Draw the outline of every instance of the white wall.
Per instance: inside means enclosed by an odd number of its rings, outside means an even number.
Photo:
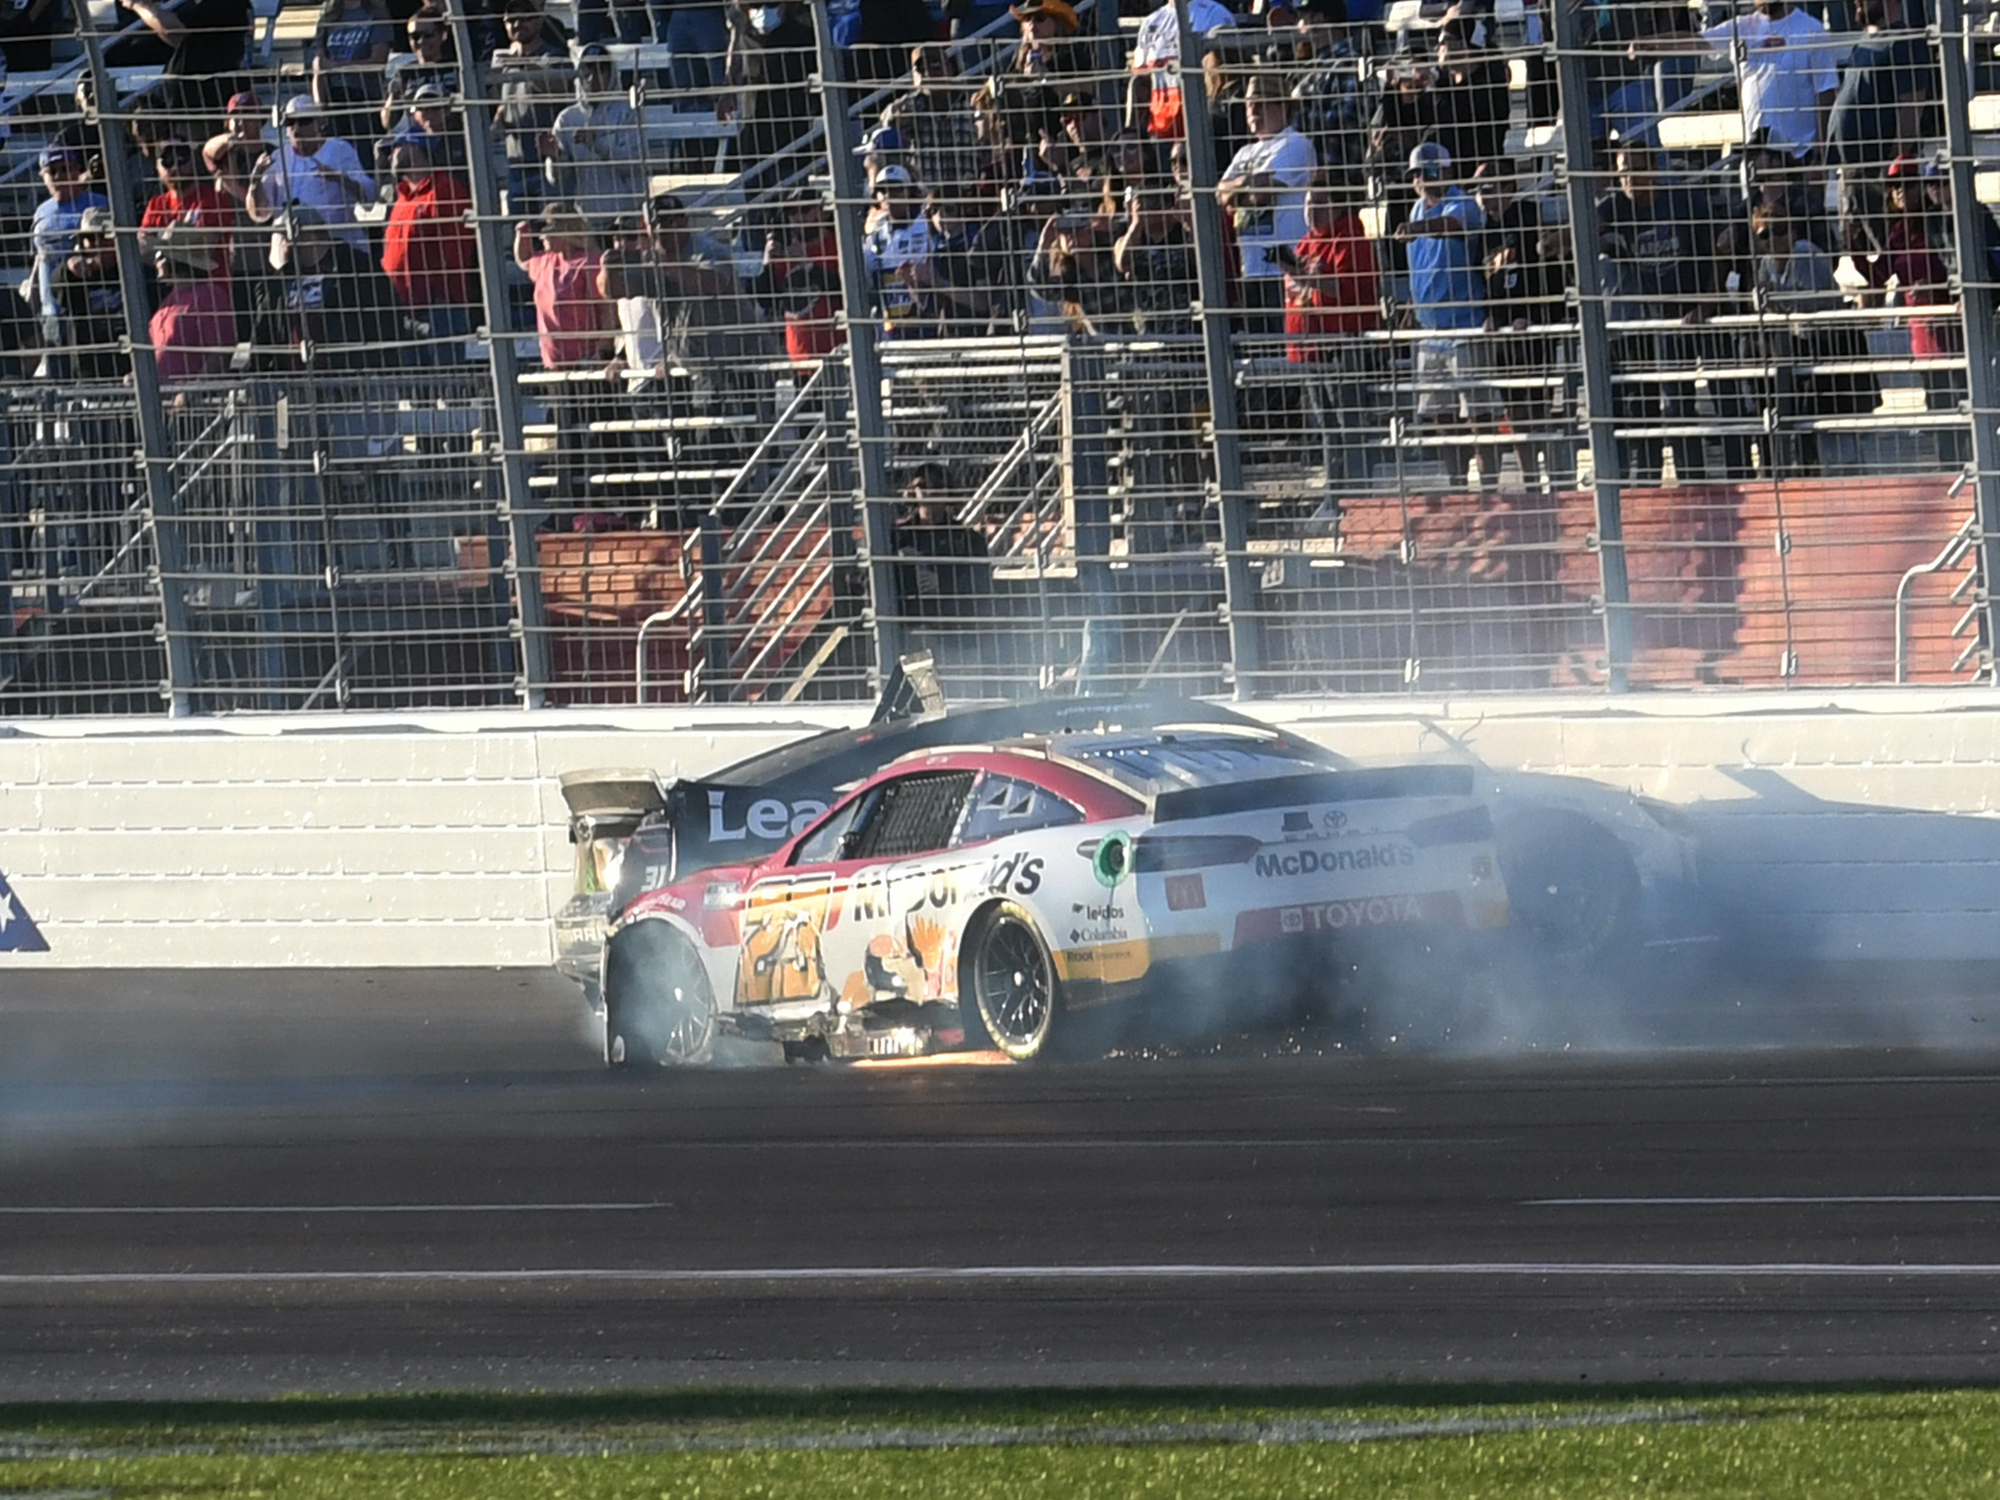
[[[652,764],[669,774],[702,774],[792,737],[863,718],[865,710],[686,709],[222,720],[182,727],[155,721],[0,727],[0,869],[52,945],[48,955],[0,954],[0,966],[530,965],[550,962],[549,913],[568,893],[570,854],[555,776],[584,766]],[[1816,957],[2000,958],[2000,694],[1946,689],[1822,695],[1731,695],[1579,700],[1334,701],[1264,705],[1254,711],[1357,756],[1435,753],[1454,735],[1495,766],[1578,775],[1687,806],[1703,840],[1706,876],[1725,913],[1773,949]]]

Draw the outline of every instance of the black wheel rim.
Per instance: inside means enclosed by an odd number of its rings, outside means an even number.
[[[672,1064],[686,1063],[702,1056],[711,1040],[713,1013],[704,987],[676,974],[673,982],[663,987],[659,1029],[658,1054],[662,1062]]]
[[[1043,953],[1033,935],[1016,922],[1003,921],[993,928],[981,948],[976,974],[983,1017],[999,1042],[1021,1047],[1035,1042],[1047,1025],[1050,1009],[1050,987]]]
[[[1601,868],[1588,858],[1559,852],[1544,857],[1531,871],[1524,891],[1527,923],[1557,952],[1585,952],[1601,939],[1611,925],[1620,894]]]

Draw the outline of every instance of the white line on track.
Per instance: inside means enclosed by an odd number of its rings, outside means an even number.
[[[1518,1137],[1495,1136],[1394,1135],[1268,1138],[1184,1138],[1167,1136],[1138,1138],[1048,1138],[1011,1136],[947,1139],[879,1139],[829,1138],[810,1140],[702,1140],[662,1139],[652,1144],[681,1153],[693,1150],[782,1150],[788,1153],[813,1150],[851,1152],[861,1145],[872,1151],[902,1148],[932,1153],[947,1150],[1172,1150],[1211,1149],[1346,1149],[1354,1147],[1418,1147],[1510,1147],[1518,1145]]]
[[[1449,1262],[1332,1264],[1194,1264],[1152,1263],[942,1267],[921,1265],[686,1269],[579,1267],[572,1268],[237,1271],[140,1271],[0,1273],[0,1289],[82,1286],[239,1286],[377,1284],[514,1284],[588,1282],[706,1287],[754,1283],[938,1283],[1274,1280],[1373,1278],[1500,1277],[1559,1279],[2000,1278],[2000,1263],[1784,1262],[1712,1263],[1566,1262]]]
[[[376,1204],[185,1205],[0,1206],[0,1217],[239,1215],[321,1215],[582,1213],[641,1212],[670,1208],[665,1201],[607,1202]]]
[[[2000,1204],[2000,1194],[1894,1194],[1872,1195],[1774,1195],[1551,1198],[1524,1200],[1523,1206],[1577,1207],[1691,1206],[1894,1205]]]

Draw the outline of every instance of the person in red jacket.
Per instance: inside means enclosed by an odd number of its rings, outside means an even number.
[[[458,359],[471,327],[476,251],[475,234],[466,221],[471,197],[458,175],[435,164],[424,143],[407,139],[396,146],[391,159],[398,180],[384,230],[383,269],[407,318],[424,327],[419,331],[418,358],[421,363],[442,364]]]
[[[1320,435],[1327,489],[1367,483],[1378,434],[1373,428],[1371,386],[1376,374],[1377,348],[1362,337],[1380,326],[1378,274],[1372,242],[1350,198],[1339,189],[1318,184],[1305,197],[1306,235],[1277,258],[1284,265],[1286,356],[1304,375],[1312,420]],[[1322,509],[1328,520],[1338,515],[1337,500],[1331,495]]]

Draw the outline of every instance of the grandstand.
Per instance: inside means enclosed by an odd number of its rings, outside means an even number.
[[[1585,5],[1494,0],[1093,3],[715,6],[336,0],[313,12],[264,0],[62,0],[0,29],[0,233],[15,295],[0,300],[0,715],[200,713],[865,698],[900,653],[929,649],[958,697],[1093,688],[1252,696],[1991,681],[2000,354],[2000,13],[1942,0]]]

